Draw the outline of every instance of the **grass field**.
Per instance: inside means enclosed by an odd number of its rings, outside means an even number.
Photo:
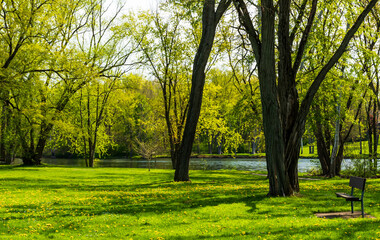
[[[250,172],[230,171],[191,171],[192,183],[176,183],[172,182],[173,170],[124,169],[100,168],[93,169],[53,167],[9,167],[1,166],[0,171],[0,239],[380,239],[380,179],[369,179],[365,196],[365,211],[376,219],[323,219],[313,216],[317,212],[350,211],[349,203],[335,197],[335,191],[348,191],[348,179],[300,180],[301,193],[297,196],[285,198],[267,198],[268,182],[265,177],[254,175]],[[355,203],[356,210],[360,209],[360,203]]]

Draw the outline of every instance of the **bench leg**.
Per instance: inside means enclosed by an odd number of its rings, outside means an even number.
[[[363,199],[361,202],[362,214],[362,218],[364,218],[364,208]]]
[[[353,205],[353,201],[351,201],[351,211],[352,215],[354,212]]]

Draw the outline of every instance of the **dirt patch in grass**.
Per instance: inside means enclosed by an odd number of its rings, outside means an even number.
[[[362,217],[361,212],[357,211],[359,212],[350,213],[352,212],[339,212],[321,213],[315,213],[316,216],[320,218],[328,218],[326,219],[339,218],[347,219],[354,218],[360,218]],[[376,218],[368,214],[364,214],[364,218]]]

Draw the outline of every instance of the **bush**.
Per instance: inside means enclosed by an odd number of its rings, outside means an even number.
[[[345,170],[342,170],[342,174],[345,175],[351,175],[361,177],[371,177],[376,176],[376,171],[371,160],[367,159],[351,159],[347,164],[345,167]]]

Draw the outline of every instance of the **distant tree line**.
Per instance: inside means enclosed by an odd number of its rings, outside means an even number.
[[[119,156],[128,157],[139,154],[144,156],[167,155],[171,156],[176,181],[189,181],[189,160],[192,153],[266,153],[270,186],[269,194],[275,196],[287,196],[299,191],[297,166],[302,139],[314,138],[323,174],[327,176],[339,175],[347,141],[366,140],[372,168],[376,170],[379,133],[378,121],[380,105],[379,97],[380,9],[377,0],[366,1],[270,0],[255,1],[233,0],[178,1],[172,0],[163,2],[155,12],[129,12],[128,6],[101,0],[81,1],[77,0],[17,1],[6,0],[1,2],[0,21],[0,161],[10,165],[15,157],[20,157],[25,165],[39,165],[43,156],[73,156],[83,158],[87,166],[93,167],[95,158]]]

